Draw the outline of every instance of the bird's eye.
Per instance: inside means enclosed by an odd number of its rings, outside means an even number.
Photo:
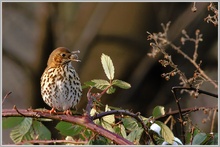
[[[67,55],[65,53],[61,53],[61,56],[64,57]]]

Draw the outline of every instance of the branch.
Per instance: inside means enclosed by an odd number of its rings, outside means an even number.
[[[85,127],[111,140],[117,144],[122,145],[133,145],[133,143],[116,134],[113,133],[95,124],[87,117],[85,116],[80,116],[62,115],[55,115],[51,114],[48,112],[40,111],[36,112],[32,112],[35,110],[26,110],[22,109],[18,111],[11,109],[3,109],[2,112],[2,117],[13,117],[20,116],[24,115],[25,117],[42,118],[48,118],[56,120],[64,121],[80,125]],[[20,113],[22,114],[19,114]]]
[[[213,97],[218,98],[218,96],[219,95],[215,94],[202,90],[191,87],[186,88],[188,87],[175,86],[171,88],[173,89],[171,90],[183,90],[183,89],[187,90],[191,90],[199,93],[200,94],[205,94]]]
[[[34,144],[55,144],[55,145],[59,143],[67,143],[80,145],[89,143],[86,141],[78,141],[64,140],[30,140],[28,141],[23,141],[15,145],[19,145]]]
[[[218,109],[217,105],[216,107],[193,107],[189,108],[181,109],[181,112],[185,114],[184,115],[191,112],[196,112],[197,111],[209,109],[213,109],[215,111],[219,110]],[[174,110],[169,112],[168,112],[161,116],[155,118],[155,120],[161,119],[167,117],[171,115],[175,115],[179,113],[179,110]]]
[[[180,119],[179,119],[181,127],[181,132],[183,143],[184,145],[185,143],[185,132],[183,122],[184,122],[183,117],[182,111],[179,103],[179,100],[176,95],[176,91],[173,87],[172,90],[171,90],[174,96],[175,100],[176,103],[178,108],[179,114]]]

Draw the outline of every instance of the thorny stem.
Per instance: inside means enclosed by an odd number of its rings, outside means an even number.
[[[133,145],[133,143],[116,134],[109,131],[93,123],[88,117],[84,116],[80,116],[62,115],[52,115],[48,112],[35,112],[31,110],[20,110],[18,111],[10,109],[4,109],[2,112],[2,116],[4,117],[8,117],[12,116],[16,117],[17,116],[31,117],[36,118],[49,118],[51,119],[64,121],[80,125],[81,126],[83,126],[111,140],[117,144],[124,145]]]
[[[85,113],[88,118],[89,116],[90,121],[91,120],[91,116],[90,113],[93,106],[94,96],[95,95],[91,95],[91,91],[92,87],[88,90],[87,94],[88,102],[86,106],[86,113]]]
[[[100,98],[101,98],[101,96],[107,92],[107,90],[113,85],[109,85],[106,89],[101,92],[101,94],[93,94],[91,93],[92,87],[88,90],[87,94],[88,102],[86,108],[86,114],[91,120],[91,115],[90,114],[91,110],[93,107],[93,103],[95,99]]]

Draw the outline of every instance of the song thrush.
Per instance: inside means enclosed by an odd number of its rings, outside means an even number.
[[[71,113],[70,109],[75,107],[78,103],[82,94],[82,90],[80,81],[79,77],[74,68],[72,65],[71,61],[75,61],[79,62],[78,57],[75,53],[79,53],[79,51],[70,52],[67,48],[63,47],[60,47],[56,49],[50,54],[47,64],[47,66],[41,78],[41,94],[45,103],[51,107],[50,113],[55,112],[55,110],[64,111],[64,113]]]

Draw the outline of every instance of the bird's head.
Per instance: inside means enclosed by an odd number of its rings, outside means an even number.
[[[54,67],[66,64],[72,61],[80,62],[79,61],[81,60],[78,60],[78,57],[76,53],[80,53],[80,51],[76,51],[70,52],[67,48],[63,47],[59,47],[57,48],[50,54],[47,64],[47,66],[52,67]]]

